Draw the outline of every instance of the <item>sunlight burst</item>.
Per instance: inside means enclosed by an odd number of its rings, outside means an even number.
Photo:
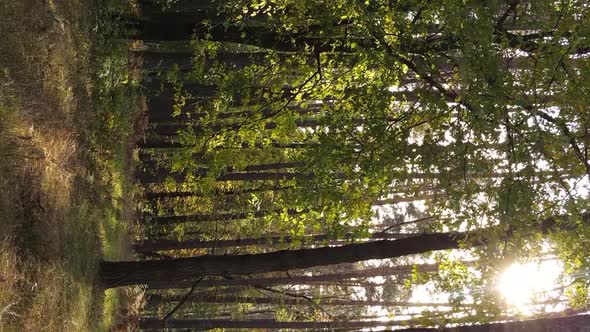
[[[512,306],[524,313],[530,312],[533,302],[546,299],[551,291],[558,287],[558,279],[563,269],[562,265],[559,261],[551,260],[541,262],[517,263],[510,266],[500,277],[497,288],[500,293],[508,305]]]

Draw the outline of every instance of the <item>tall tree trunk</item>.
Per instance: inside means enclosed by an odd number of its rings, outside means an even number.
[[[189,1],[181,1],[167,2],[165,3],[161,0],[138,0],[139,5],[142,12],[147,14],[152,13],[159,13],[163,11],[170,12],[198,11],[205,10],[210,10],[214,9],[217,10],[226,2],[218,0],[211,0]]]
[[[239,129],[242,124],[240,123],[215,124],[205,127],[198,125],[194,125],[186,123],[177,123],[153,123],[153,126],[151,130],[154,134],[163,137],[173,137],[177,136],[182,132],[188,132],[195,135],[202,135],[207,133],[207,130],[211,130],[216,132],[222,130],[226,130]],[[312,119],[302,119],[294,121],[298,128],[314,128],[320,125],[320,120]],[[269,122],[265,124],[264,129],[269,130],[276,129],[278,125],[274,122]]]
[[[173,109],[164,107],[164,109],[158,108],[162,105],[152,104],[148,101],[148,112],[150,121],[156,123],[179,123],[181,124],[190,120],[196,120],[207,116],[207,112],[196,112],[190,108],[192,105],[184,106],[189,108],[177,115],[173,115]],[[268,117],[275,111],[267,107],[267,109],[257,110],[245,110],[222,112],[216,114],[216,119],[241,119],[261,117]],[[296,105],[286,107],[291,111],[295,112],[302,116],[320,113],[322,107],[316,106],[311,106],[303,108]]]
[[[246,318],[253,318],[251,319],[259,318],[263,318],[268,319],[274,317],[276,311],[271,309],[262,309],[258,310],[254,310],[243,312],[238,313],[242,319]],[[228,311],[230,312],[215,312],[208,316],[217,318],[228,317],[235,317],[237,312]]]
[[[148,221],[150,224],[167,225],[190,222],[222,221],[238,220],[243,219],[252,218],[250,217],[258,218],[279,213],[283,211],[282,209],[275,209],[275,210],[247,212],[225,212],[205,214],[181,215],[159,216],[149,218]],[[307,212],[309,210],[304,208],[301,212],[294,209],[287,210],[287,214],[294,215]]]
[[[166,22],[140,21],[134,23],[134,27],[139,31],[135,38],[150,42],[171,41],[189,41],[194,35],[198,38],[207,37],[207,39],[218,42],[228,42],[256,46],[265,49],[286,52],[294,52],[305,51],[308,46],[313,46],[317,51],[324,52],[345,52],[350,53],[353,49],[343,46],[331,45],[339,41],[342,42],[345,38],[320,38],[308,37],[306,33],[290,33],[284,34],[271,31],[265,27],[243,26],[230,26],[226,28],[222,25],[218,25],[211,28],[201,24],[174,22]]]
[[[450,233],[424,234],[391,241],[387,240],[333,247],[295,250],[285,250],[268,253],[225,256],[205,256],[167,260],[111,262],[103,261],[100,265],[100,278],[104,287],[117,287],[141,284],[147,285],[178,282],[189,280],[195,280],[201,277],[214,276],[248,275],[262,273],[283,271],[375,259],[393,258],[413,254],[419,254],[435,250],[454,249],[459,248],[461,241],[479,234],[481,232],[452,232]]]
[[[133,56],[142,58],[143,69],[149,70],[168,70],[175,67],[182,71],[189,71],[193,69],[195,53],[191,51],[171,51],[165,52],[158,50],[133,51]],[[205,67],[215,64],[220,64],[229,69],[240,69],[250,65],[261,64],[268,63],[268,57],[271,52],[257,51],[252,52],[238,51],[228,51],[222,50],[217,52],[213,55],[205,59]],[[344,65],[351,65],[354,63],[353,56],[330,54],[321,55]],[[273,52],[273,58],[278,58],[278,63],[284,66],[290,66],[288,62],[294,55],[294,53],[288,52]],[[317,61],[314,54],[310,53],[306,60],[307,65],[315,65]]]
[[[143,150],[150,149],[166,149],[161,152],[176,153],[178,149],[189,147],[178,142],[171,141],[164,137],[160,138],[156,137],[149,137],[138,143],[138,147]],[[244,148],[242,149],[256,148],[260,149],[264,148],[295,149],[306,148],[316,146],[318,145],[314,143],[294,142],[289,143],[273,142],[267,144],[257,143],[253,145],[246,142],[242,142],[242,145],[227,148]]]
[[[206,330],[222,328],[259,329],[270,329],[274,330],[283,329],[311,329],[315,330],[322,329],[329,329],[345,327],[354,328],[363,328],[392,326],[401,326],[403,323],[399,321],[344,321],[322,322],[299,321],[281,322],[270,319],[258,319],[238,321],[236,320],[216,319],[206,320],[170,320],[164,323],[161,319],[149,318],[145,318],[140,321],[140,329],[145,330],[159,330],[167,328],[179,329]]]
[[[220,175],[214,179],[217,181],[244,181],[287,180],[302,179],[309,178],[312,176],[294,172],[230,172]],[[154,184],[161,183],[168,177],[172,178],[175,182],[180,183],[185,180],[185,174],[181,173],[171,173],[171,174],[163,177],[159,176],[159,177],[141,174],[137,176],[138,182],[142,184]],[[207,170],[202,169],[193,172],[193,175],[200,177],[206,176]]]
[[[582,315],[575,315],[563,317],[545,318],[517,321],[497,323],[439,328],[412,328],[395,330],[401,332],[527,332],[531,331],[538,332],[585,332],[589,331],[590,325],[590,315],[584,314]]]
[[[217,177],[215,181],[251,181],[274,180],[285,180],[308,179],[313,179],[315,175],[312,173],[305,174],[294,172],[259,172],[255,173],[249,172],[232,172],[223,174]],[[137,176],[138,181],[143,184],[149,184],[162,183],[168,176],[177,182],[182,182],[187,176],[183,173],[171,173],[166,176],[162,174],[152,176],[143,174]],[[403,174],[401,173],[396,176],[398,180],[436,180],[445,178],[447,174],[441,173],[409,173]],[[466,174],[469,178],[488,179],[498,179],[507,177],[507,172],[500,171],[489,173],[477,173],[475,172]],[[540,181],[551,179],[555,174],[551,171],[538,171],[536,174]],[[206,169],[200,169],[192,172],[193,176],[201,177],[206,176]],[[333,177],[339,179],[345,179],[345,173],[332,173]],[[561,179],[575,178],[574,174],[562,174]]]
[[[401,257],[412,254],[419,254],[437,250],[458,249],[465,240],[470,239],[470,245],[480,245],[485,243],[485,239],[482,235],[493,230],[487,229],[481,229],[468,232],[454,232],[417,235],[392,241],[386,240],[332,247],[295,250],[285,250],[267,253],[223,256],[207,256],[147,261],[125,261],[117,262],[103,261],[100,265],[99,279],[102,285],[107,288],[143,284],[149,285],[154,284],[171,283],[190,280],[196,280],[202,277],[215,276],[221,277],[285,271],[345,263],[349,263],[373,259],[381,259]],[[538,225],[538,231],[545,233],[558,227],[562,230],[574,229],[575,225],[568,221],[568,216],[556,216],[541,221]],[[590,213],[585,213],[580,216],[582,220],[590,221]],[[476,244],[472,239],[481,239]]]
[[[137,147],[141,149],[166,149],[166,150],[187,148],[187,146],[177,141],[173,141],[166,139],[152,136],[148,136],[148,137],[137,142]]]
[[[324,322],[280,322],[273,320],[245,320],[241,321],[220,319],[212,320],[172,320],[165,322],[159,319],[149,318],[140,319],[140,329],[149,330],[157,330],[168,328],[206,330],[218,328],[234,328],[299,329],[315,329],[313,330],[340,328],[353,328],[357,329],[375,327],[400,326],[407,325],[408,322],[392,320],[386,321],[346,321]],[[530,331],[541,332],[587,332],[590,325],[590,315],[585,314],[562,317],[544,318],[519,321],[458,326],[443,328],[411,328],[396,330],[402,332],[526,332]]]
[[[409,273],[415,268],[422,272],[430,272],[438,270],[438,265],[434,264],[421,264],[419,265],[407,265],[388,267],[371,268],[357,271],[307,276],[309,275],[303,275],[284,277],[270,277],[248,278],[217,280],[206,280],[198,282],[197,287],[209,287],[254,286],[294,285],[315,284],[315,283],[341,281],[353,278],[368,278],[378,276],[387,276],[405,274]],[[179,288],[190,288],[194,283],[186,282],[174,285]],[[177,301],[176,299],[168,298],[169,301]],[[159,289],[155,285],[151,289]],[[163,287],[171,285],[162,285]]]
[[[287,161],[283,162],[279,162],[248,165],[239,170],[235,170],[233,166],[227,166],[224,173],[241,172],[252,172],[269,171],[286,169],[295,168],[303,166],[303,162],[293,161]],[[141,166],[147,170],[139,173],[137,176],[138,178],[154,176],[164,179],[169,175],[173,175],[177,172],[172,172],[170,168],[160,165],[160,161],[156,160],[148,160],[142,162]],[[207,169],[203,168],[198,171],[193,173],[193,175],[207,176]]]
[[[240,189],[230,190],[221,190],[212,194],[215,196],[235,196],[243,194],[264,192],[271,191],[280,191],[289,190],[295,188],[292,186],[262,186],[255,188]],[[203,197],[211,195],[190,191],[175,191],[173,192],[149,192],[145,193],[144,198],[147,200],[154,200],[170,198],[195,197]]]
[[[195,296],[188,299],[193,303],[217,303],[236,304],[240,303],[251,304],[272,304],[295,305],[310,305],[309,299],[303,298],[257,297],[224,296],[220,297],[213,296],[201,297]],[[330,306],[372,306],[395,307],[451,307],[454,305],[447,303],[419,302],[395,301],[365,300],[337,299],[320,299],[322,298],[311,301],[315,304]],[[173,296],[151,295],[148,300],[149,305],[159,305],[168,302],[178,302],[184,296]]]
[[[329,241],[333,244],[342,244],[350,241],[355,238],[353,233],[345,233],[340,240],[334,238],[334,236],[329,234],[319,234],[300,237],[284,236],[273,236],[257,238],[230,239],[228,240],[203,240],[197,239],[180,241],[167,239],[145,240],[133,245],[136,252],[144,254],[153,252],[169,250],[190,249],[221,248],[225,248],[251,246],[275,246],[283,244],[290,244],[296,241],[305,244],[318,244],[324,242]],[[397,238],[410,236],[413,234],[409,234],[390,232],[375,232],[368,237],[371,239],[397,239]]]
[[[175,94],[179,88],[184,94],[191,94],[189,100],[205,100],[218,95],[220,87],[214,84],[204,84],[197,82],[188,80],[180,82],[178,86],[161,79],[154,78],[146,82],[144,81],[143,86],[147,89],[148,95],[154,96],[168,100],[174,100]],[[272,85],[252,85],[242,85],[239,90],[232,95],[233,103],[237,106],[247,106],[241,101],[248,96],[248,103],[257,106],[262,103],[267,103],[270,101],[283,101],[297,95],[304,98],[308,98],[309,94],[300,92],[298,86],[283,86],[279,87]],[[265,93],[271,92],[272,89],[273,94],[273,98],[261,96]],[[401,96],[409,93],[404,92],[400,92]],[[148,107],[151,102],[148,101]],[[266,112],[271,112],[267,109]]]
[[[203,214],[177,215],[153,216],[147,218],[147,222],[151,224],[167,225],[174,224],[192,222],[214,221],[218,220],[223,221],[247,219],[248,218],[259,218],[267,216],[276,215],[283,212],[283,209],[231,212],[223,212]],[[411,197],[395,197],[387,199],[377,200],[372,203],[373,206],[393,205],[404,202],[413,202],[421,200],[429,200],[436,196],[432,194],[424,194]],[[309,212],[310,209],[303,209],[299,210],[293,209],[289,209],[285,212],[290,215],[295,215]],[[181,243],[177,241],[175,249],[180,249]],[[322,237],[315,237],[314,240],[321,241]],[[292,238],[286,237],[287,241],[291,242]],[[199,243],[198,240],[192,240],[193,243]],[[194,248],[192,247],[185,247],[184,249]],[[374,234],[378,236],[383,234]]]

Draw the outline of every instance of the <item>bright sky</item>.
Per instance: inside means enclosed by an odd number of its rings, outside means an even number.
[[[570,276],[564,275],[563,264],[557,258],[551,257],[543,260],[523,263],[514,263],[510,265],[496,278],[494,288],[489,290],[480,290],[494,292],[506,302],[506,315],[531,316],[538,314],[565,311],[568,307],[567,299],[563,295],[563,287],[572,281]],[[412,319],[411,315],[419,314],[424,310],[444,312],[452,308],[443,306],[437,307],[414,307],[406,308],[402,311],[396,310],[396,314],[392,316],[391,313],[393,308],[377,306],[369,306],[367,315],[380,315],[382,321]],[[412,294],[408,301],[419,303],[449,303],[449,293],[437,292],[433,283],[429,283],[413,286]],[[377,283],[383,283],[385,279],[377,276],[370,281]],[[364,289],[360,286],[357,295],[360,299],[364,298]],[[470,292],[479,290],[470,290],[465,289],[466,299],[470,299]],[[376,331],[383,330],[382,328],[371,328],[366,331]]]
[[[503,298],[509,307],[524,315],[530,315],[535,313],[540,307],[534,303],[540,303],[552,300],[560,296],[559,287],[563,286],[563,265],[561,261],[557,260],[547,260],[539,262],[515,263],[509,266],[500,276],[496,289]],[[566,309],[565,303],[556,303],[541,308],[547,311],[560,311]]]
[[[466,298],[470,298],[470,292],[493,292],[506,302],[507,314],[514,314],[529,316],[545,312],[564,311],[567,307],[567,299],[563,297],[565,287],[573,278],[564,274],[563,263],[556,259],[544,259],[539,261],[529,262],[516,262],[508,266],[504,271],[499,273],[496,279],[494,288],[485,290],[465,290]],[[409,302],[433,302],[448,303],[449,295],[442,292],[437,292],[433,284],[414,285]],[[406,221],[415,219],[408,217],[409,203],[403,203],[374,206],[375,217],[372,221],[373,225],[381,225],[385,218],[391,218],[395,215],[407,217]],[[590,191],[590,179],[586,176],[576,178],[568,178],[564,179],[574,196],[588,199]],[[393,319],[388,315],[392,308],[376,306],[368,307],[368,315],[379,314],[385,320]],[[409,143],[419,145],[423,145],[422,131],[415,128],[410,132]],[[412,210],[416,211],[425,212],[428,204],[427,200],[419,200],[411,203]],[[564,201],[566,193],[560,189],[547,191],[554,201]],[[392,92],[407,91],[415,89],[417,85],[406,84],[405,86],[393,86],[388,89]],[[438,143],[445,146],[456,142],[449,132],[445,132],[445,141]],[[543,108],[543,111],[555,117],[559,116],[559,107]],[[498,160],[504,157],[496,151],[490,148],[489,155],[490,160]],[[549,164],[544,160],[539,160],[537,166],[539,170],[550,170]],[[359,299],[365,298],[365,290],[361,287],[355,287],[356,295]],[[438,308],[408,308],[407,313],[418,313],[425,309],[434,310]],[[541,122],[540,127],[549,132],[554,131],[558,134],[558,130]],[[516,57],[529,55],[513,50],[508,51],[515,53],[506,56]],[[386,280],[380,276],[369,280],[374,283],[382,283]],[[506,132],[499,130],[501,144],[506,141]],[[379,266],[383,261],[365,262],[366,266]],[[480,225],[489,224],[488,220],[478,217]],[[529,121],[529,127],[537,126],[532,117]],[[402,315],[396,315],[395,319],[402,319],[407,318]],[[481,202],[486,201],[486,196],[482,194]],[[414,261],[419,264],[426,262],[422,261]],[[401,104],[395,107],[405,107]],[[511,167],[521,167],[516,164]],[[578,128],[569,128],[573,131]],[[362,126],[357,129],[362,131]]]

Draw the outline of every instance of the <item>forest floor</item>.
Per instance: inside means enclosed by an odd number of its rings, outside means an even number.
[[[82,0],[76,1],[54,0],[0,0],[0,33],[2,40],[0,47],[0,331],[107,331],[113,328],[140,297],[133,293],[112,290],[105,292],[96,285],[97,266],[100,259],[125,259],[131,255],[128,246],[133,214],[131,201],[134,191],[132,181],[133,143],[140,127],[140,103],[132,84],[133,74],[128,71],[126,52],[129,44],[123,39],[116,43],[106,35],[117,29],[103,13],[110,4],[107,0]]]

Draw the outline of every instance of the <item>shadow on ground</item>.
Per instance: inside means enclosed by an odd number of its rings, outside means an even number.
[[[95,287],[96,264],[105,255],[112,259],[123,258],[129,255],[127,236],[130,226],[125,222],[132,219],[131,205],[133,188],[128,180],[132,168],[131,151],[133,144],[137,100],[128,77],[124,41],[100,52],[111,52],[109,56],[97,55],[94,49],[108,37],[100,36],[101,18],[95,1],[0,1],[0,34],[4,37],[0,52],[0,230],[0,330],[57,331],[108,330],[116,318],[122,298],[118,292],[105,293]]]

